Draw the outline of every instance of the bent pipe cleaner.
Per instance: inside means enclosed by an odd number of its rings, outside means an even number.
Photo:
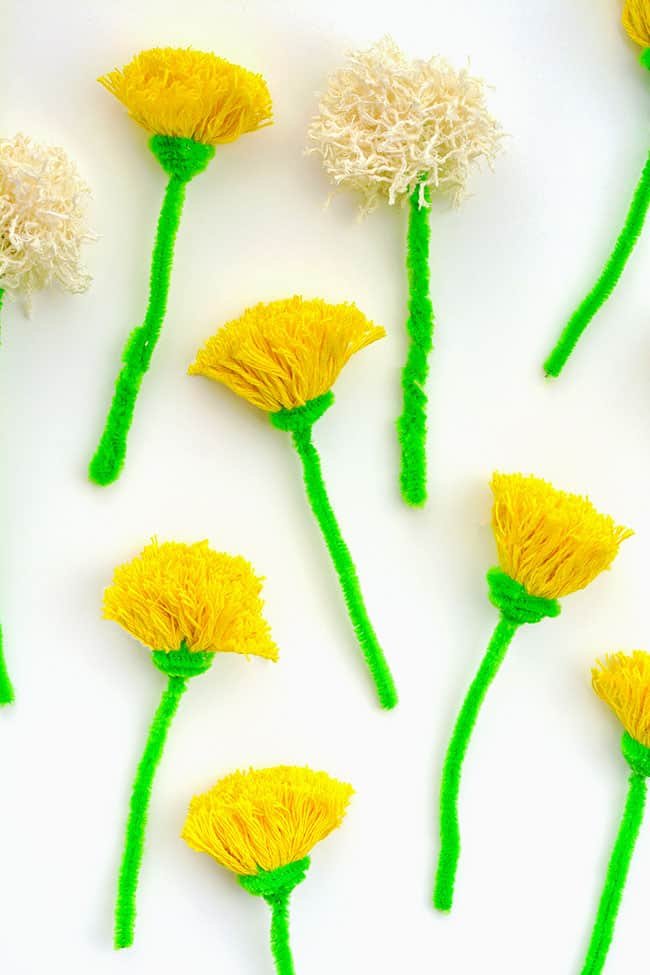
[[[463,198],[472,167],[483,159],[491,166],[500,147],[503,131],[487,109],[484,83],[464,69],[457,70],[441,57],[434,57],[427,61],[408,59],[391,38],[385,37],[368,49],[350,54],[347,63],[330,77],[308,131],[308,151],[320,155],[326,173],[337,188],[347,188],[361,194],[364,213],[386,200],[389,205],[408,203],[409,212],[406,251],[408,290],[408,355],[402,373],[402,412],[396,423],[400,449],[400,489],[405,502],[413,506],[423,506],[427,498],[427,466],[426,451],[427,399],[426,386],[433,343],[434,317],[430,291],[429,250],[432,195],[446,195],[457,205]]]
[[[630,530],[616,525],[610,517],[600,514],[588,499],[557,490],[538,477],[494,473],[491,486],[494,497],[492,523],[500,564],[488,571],[489,599],[499,611],[499,619],[485,654],[460,710],[451,736],[442,770],[440,793],[440,846],[433,898],[434,906],[441,911],[451,911],[461,848],[458,806],[462,772],[471,737],[486,695],[501,666],[515,633],[524,624],[532,624],[560,615],[560,598],[584,588],[613,562],[621,543],[632,534]]]
[[[570,317],[556,344],[544,363],[544,371],[547,377],[558,378],[587,327],[615,290],[643,229],[650,204],[650,157],[649,153],[634,192],[622,230],[606,263],[595,284]],[[650,0],[627,0],[623,14],[623,25],[630,38],[643,49],[639,61],[643,67],[650,70]]]
[[[191,803],[182,836],[192,849],[208,854],[236,875],[241,886],[249,893],[265,900],[271,911],[270,943],[277,975],[296,975],[289,935],[289,901],[294,888],[305,879],[313,847],[341,824],[353,791],[351,786],[308,768],[279,766],[271,768],[234,773],[223,778],[209,791],[194,798]]]
[[[246,310],[241,317],[226,324],[202,348],[188,371],[222,383],[244,399],[266,412],[272,425],[289,434],[301,461],[307,497],[320,528],[339,580],[350,619],[383,708],[392,709],[397,703],[397,694],[391,672],[367,611],[355,565],[341,532],[325,486],[319,454],[313,440],[313,425],[335,402],[331,387],[345,364],[352,355],[385,335],[384,329],[372,324],[353,303],[331,305],[320,299],[307,300],[296,297],[254,306]]]
[[[32,297],[35,292],[54,286],[65,292],[76,294],[84,292],[91,284],[91,276],[81,261],[81,248],[84,243],[97,238],[88,228],[87,213],[90,190],[80,176],[76,166],[63,149],[38,143],[27,135],[19,134],[11,139],[0,139],[0,310],[5,296],[21,300],[27,312],[31,310]],[[5,660],[2,630],[0,627],[0,705],[10,704],[16,698]]]
[[[206,168],[215,155],[215,146],[235,141],[242,134],[255,131],[271,123],[272,108],[270,94],[263,78],[212,54],[184,49],[158,48],[141,52],[125,67],[98,80],[124,104],[133,119],[151,133],[150,149],[169,178],[157,227],[151,263],[148,305],[143,323],[132,331],[126,343],[111,405],[99,444],[89,466],[89,478],[103,487],[117,480],[125,462],[128,437],[142,380],[150,365],[166,313],[175,243],[188,183]]]
[[[132,946],[135,934],[137,889],[142,864],[149,806],[155,773],[160,762],[170,727],[189,680],[208,671],[218,653],[230,652],[277,660],[278,651],[262,613],[261,582],[245,559],[213,551],[205,541],[189,545],[172,542],[159,544],[154,540],[133,560],[115,569],[113,581],[104,593],[103,616],[118,623],[141,643],[151,650],[152,663],[168,680],[154,716],[133,784],[118,883],[114,923],[114,947],[118,949]]]

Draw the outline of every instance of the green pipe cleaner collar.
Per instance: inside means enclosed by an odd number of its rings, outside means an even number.
[[[270,938],[273,957],[278,975],[296,975],[290,944],[289,929],[289,899],[294,888],[303,881],[310,863],[310,857],[285,865],[271,871],[260,870],[255,876],[239,876],[239,882],[250,894],[263,897],[271,909],[272,914]]]
[[[344,540],[328,496],[322,473],[320,457],[312,441],[312,429],[314,422],[334,403],[334,394],[330,391],[297,408],[269,414],[270,422],[277,428],[291,433],[294,445],[303,465],[304,481],[309,502],[320,528],[340,582],[349,616],[357,638],[375,685],[381,706],[386,709],[394,708],[398,701],[396,689],[390,669],[367,612],[356,568],[349,550]]]
[[[144,322],[132,331],[125,345],[122,357],[122,367],[117,379],[113,399],[99,444],[89,466],[89,477],[96,485],[105,486],[117,480],[123,467],[126,455],[128,434],[133,420],[136,401],[144,375],[149,368],[154,349],[159,338],[167,306],[175,242],[180,222],[187,183],[206,168],[215,153],[214,147],[185,138],[156,135],[149,142],[151,150],[170,177],[159,218],[151,264],[149,298]]]
[[[168,676],[168,684],[164,691],[150,728],[144,751],[137,769],[132,791],[119,876],[114,921],[114,945],[117,950],[133,945],[135,929],[137,888],[142,862],[148,814],[154,777],[161,758],[169,730],[181,698],[187,689],[187,680],[206,671],[212,664],[215,654],[189,651],[184,644],[179,651],[153,651],[152,658],[154,665]]]
[[[581,975],[600,975],[604,967],[614,934],[615,925],[635,847],[643,819],[647,796],[647,779],[650,774],[650,750],[625,732],[622,739],[622,752],[631,769],[628,792],[623,814],[610,860],[594,926]]]
[[[536,623],[546,617],[556,617],[560,611],[559,602],[530,595],[521,585],[497,567],[489,570],[487,574],[490,601],[500,610],[500,618],[476,675],[468,691],[456,721],[443,766],[440,794],[440,849],[434,887],[433,905],[440,911],[450,911],[453,904],[454,889],[461,849],[458,803],[463,764],[479,713],[487,692],[498,672],[519,625]]]

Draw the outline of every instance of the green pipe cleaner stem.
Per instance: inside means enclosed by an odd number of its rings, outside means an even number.
[[[300,860],[291,862],[269,871],[259,870],[257,874],[239,876],[239,881],[243,888],[253,895],[262,897],[270,907],[272,912],[270,934],[271,949],[278,975],[295,975],[295,971],[289,936],[289,903],[291,895],[296,886],[303,881],[310,864],[310,858],[306,857]]]
[[[148,813],[154,776],[160,761],[170,725],[178,707],[181,698],[187,688],[186,677],[170,676],[151,725],[146,745],[135,776],[131,798],[118,884],[118,890],[115,908],[114,947],[118,949],[131,946],[134,939],[137,885],[142,862]]]
[[[0,626],[0,706],[8,705],[15,701],[15,695],[11,680],[8,673],[4,652],[4,642],[2,629]]]
[[[440,798],[440,834],[441,842],[434,891],[434,906],[441,911],[450,911],[452,907],[455,881],[460,853],[460,834],[458,814],[458,801],[462,769],[471,736],[486,694],[500,667],[519,624],[501,616],[480,666],[467,694],[457,719],[448,748],[443,768]]]
[[[591,321],[613,292],[622,274],[642,231],[650,203],[650,154],[649,154],[633,197],[624,226],[617,240],[614,248],[597,282],[572,315],[560,336],[554,348],[544,363],[545,374],[550,377],[558,377],[572,353],[581,336]]]
[[[391,709],[397,704],[398,698],[392,675],[366,609],[356,569],[349,550],[343,538],[328,496],[322,474],[321,463],[317,450],[312,441],[312,427],[308,426],[292,432],[293,442],[302,462],[307,496],[322,533],[340,582],[348,612],[360,646],[375,684],[381,707]]]
[[[172,175],[167,186],[159,219],[151,266],[149,300],[144,322],[130,333],[122,355],[122,367],[117,379],[113,398],[101,439],[89,467],[89,477],[96,484],[104,486],[114,482],[119,477],[126,457],[127,441],[142,380],[150,365],[151,359],[160,334],[167,306],[174,247],[185,196],[186,182]]]
[[[407,240],[407,266],[409,290],[407,329],[409,340],[407,359],[402,373],[403,411],[397,422],[397,427],[400,446],[400,483],[403,499],[411,506],[423,506],[427,498],[427,464],[426,455],[427,405],[426,384],[429,368],[429,357],[433,347],[434,316],[430,294],[429,252],[430,248],[430,189],[419,181],[409,199],[409,220]]]
[[[621,823],[611,856],[604,886],[585,962],[581,975],[598,975],[603,969],[612,940],[616,921],[634,849],[643,819],[647,791],[646,778],[634,770],[630,777],[628,794]]]
[[[278,975],[295,975],[295,968],[290,944],[289,927],[289,904],[291,891],[282,891],[272,897],[265,898],[272,912],[270,936],[271,948]]]

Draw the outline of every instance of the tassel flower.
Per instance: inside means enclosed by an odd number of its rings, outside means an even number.
[[[0,139],[0,310],[6,294],[21,300],[29,311],[33,293],[54,285],[69,293],[81,293],[88,288],[91,278],[81,259],[82,244],[95,238],[87,225],[87,208],[90,190],[80,176],[76,166],[63,149],[38,143],[26,135],[18,134],[12,139]],[[0,628],[0,706],[14,701],[14,692],[5,661]]]
[[[440,796],[440,849],[434,891],[434,906],[441,911],[451,911],[460,851],[458,801],[463,763],[481,706],[518,628],[524,624],[558,616],[560,611],[559,599],[584,588],[614,561],[621,543],[633,533],[616,525],[610,517],[599,513],[588,499],[557,490],[539,478],[516,474],[494,474],[491,487],[494,496],[492,523],[499,559],[499,567],[490,569],[487,575],[490,600],[499,611],[500,617],[485,655],[460,710],[451,738],[443,767]]]
[[[278,766],[271,768],[234,773],[223,778],[208,792],[192,799],[182,836],[192,849],[210,855],[219,863],[236,874],[242,887],[252,895],[262,897],[271,909],[271,947],[278,975],[294,975],[294,966],[289,937],[289,901],[294,888],[303,881],[307,872],[313,847],[341,824],[353,791],[352,787],[334,779],[325,773],[297,767]]]
[[[385,335],[384,330],[373,324],[352,304],[331,305],[320,299],[308,300],[296,297],[251,307],[239,318],[223,326],[202,348],[188,372],[216,380],[267,413],[273,426],[290,434],[303,466],[304,480],[308,498],[323,535],[339,579],[352,624],[374,681],[382,708],[392,708],[398,702],[391,673],[367,613],[354,563],[341,533],[324,484],[319,456],[312,439],[312,426],[334,402],[332,386],[342,368],[352,355]]]
[[[630,769],[628,793],[622,819],[612,853],[592,935],[581,975],[598,975],[603,969],[611,943],[629,869],[642,822],[647,794],[647,779],[650,774],[650,654],[637,650],[631,654],[616,653],[599,662],[592,672],[593,687],[595,692],[614,712],[624,729],[622,741],[622,753]]]
[[[216,653],[233,652],[276,660],[278,651],[262,613],[261,582],[246,559],[212,551],[206,541],[189,545],[172,542],[161,544],[154,541],[136,558],[116,569],[112,585],[107,588],[104,598],[104,617],[118,623],[152,651],[152,662],[167,678],[167,685],[153,720],[133,786],[117,892],[114,940],[116,949],[133,944],[136,915],[136,894],[143,853],[148,810],[153,782],[171,723],[190,678],[204,673],[211,667]]]
[[[361,194],[364,210],[372,210],[382,199],[391,204],[408,202],[407,266],[409,290],[407,329],[410,342],[407,360],[402,373],[403,407],[397,426],[401,450],[400,488],[405,501],[412,506],[424,505],[427,494],[426,457],[426,385],[433,342],[434,319],[429,282],[430,211],[432,194],[448,195],[456,204],[463,198],[472,166],[482,159],[491,164],[500,147],[501,129],[487,111],[484,83],[464,70],[457,70],[439,56],[426,61],[408,59],[391,39],[386,37],[368,49],[350,55],[347,64],[332,75],[308,131],[309,151],[320,155],[326,172],[337,188],[348,188]]]
[[[160,334],[166,311],[175,244],[188,182],[205,170],[215,153],[215,146],[232,142],[245,133],[255,131],[271,123],[272,107],[268,89],[263,78],[212,54],[182,49],[158,48],[141,52],[123,69],[113,71],[99,80],[127,109],[132,118],[153,135],[149,143],[150,149],[169,178],[159,218],[151,264],[149,299],[144,321],[132,331],[126,344],[112,402],[103,433],[89,468],[89,477],[99,485],[107,485],[119,478],[126,456],[127,440],[142,379],[148,369]]]
[[[642,232],[650,203],[650,158],[649,154],[634,192],[623,227],[611,253],[601,273],[593,287],[571,315],[556,344],[544,363],[544,371],[548,377],[558,378],[585,330],[616,288],[634,248]],[[650,3],[646,0],[626,0],[623,15],[623,25],[631,40],[642,48],[640,62],[645,69],[650,69]]]

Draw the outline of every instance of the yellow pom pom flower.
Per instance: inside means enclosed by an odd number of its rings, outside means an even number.
[[[303,880],[309,865],[309,854],[315,845],[341,824],[353,791],[351,786],[308,768],[280,766],[271,768],[234,773],[223,778],[211,790],[192,799],[182,836],[192,849],[209,854],[219,863],[239,876],[240,883],[250,893],[264,898],[272,909],[271,944],[278,975],[293,973],[294,969],[289,941],[288,918],[289,898],[295,886]]]
[[[328,392],[352,355],[384,336],[385,330],[369,321],[353,303],[330,304],[320,299],[306,300],[298,295],[288,299],[255,305],[222,327],[201,349],[189,370],[190,374],[204,376],[222,383],[252,404],[268,412],[295,409]]]
[[[500,565],[488,571],[489,598],[499,611],[500,617],[486,652],[461,708],[449,744],[443,769],[440,796],[440,828],[441,840],[434,894],[434,905],[441,911],[451,911],[460,853],[460,836],[458,801],[463,764],[480,709],[490,686],[497,674],[519,626],[558,616],[561,609],[558,598],[582,589],[613,562],[622,541],[633,533],[628,529],[617,526],[610,517],[600,514],[586,498],[557,490],[544,480],[532,476],[494,473],[491,485],[494,497],[492,521]]]
[[[633,534],[631,530],[616,525],[611,517],[599,513],[588,499],[556,489],[546,481],[533,476],[494,473],[491,485],[494,496],[492,522],[501,568],[534,596],[549,599],[559,598],[584,588],[598,575],[610,566],[617,554],[621,543]]]
[[[650,654],[639,650],[628,654],[620,652],[607,656],[596,664],[592,671],[592,685],[595,692],[613,711],[623,726],[622,753],[631,770],[627,798],[617,836],[610,859],[603,890],[582,972],[597,975],[602,972],[613,940],[616,922],[631,862],[643,819],[647,798],[647,780],[650,775]]]
[[[216,145],[232,142],[244,133],[254,131],[271,123],[272,109],[270,95],[265,81],[259,76],[212,54],[183,49],[159,48],[141,52],[125,67],[100,78],[100,82],[126,106],[132,118],[153,134],[148,145],[169,178],[158,223],[151,263],[149,298],[144,321],[131,332],[126,344],[112,402],[100,441],[89,466],[89,477],[96,484],[106,486],[118,478],[125,462],[128,436],[140,387],[161,332],[167,305],[175,244],[188,182],[206,169],[214,155]]]
[[[261,582],[246,559],[212,551],[206,541],[190,544],[168,542],[161,544],[154,540],[134,559],[115,569],[113,582],[104,593],[104,617],[120,624],[144,645],[155,651],[178,651],[183,647],[192,652],[235,652],[277,659],[277,647],[271,637],[268,625],[262,615]]]
[[[204,346],[189,369],[190,374],[201,375],[221,383],[252,404],[268,413],[272,424],[277,428],[289,432],[302,462],[307,495],[335,566],[353,626],[373,678],[382,707],[391,708],[398,702],[393,679],[367,613],[353,561],[341,533],[325,487],[318,453],[312,441],[312,426],[333,403],[332,385],[352,355],[385,335],[384,329],[368,320],[353,303],[330,304],[320,299],[307,300],[295,295],[288,299],[255,305],[220,329]]]
[[[626,0],[623,11],[622,23],[627,33],[633,41],[645,50],[650,47],[650,3],[646,0]]]
[[[261,581],[245,559],[211,551],[206,541],[189,545],[171,542],[162,544],[152,541],[138,557],[116,569],[112,585],[104,593],[104,617],[117,622],[141,642],[152,649],[152,662],[168,678],[134,781],[115,906],[115,948],[129,947],[133,942],[136,916],[136,895],[144,844],[148,811],[153,781],[171,723],[190,678],[208,671],[217,653],[230,652],[249,654],[277,660],[277,649],[262,614]]]
[[[186,138],[209,145],[233,142],[241,135],[272,124],[272,102],[266,82],[262,77],[211,53],[178,48],[155,48],[138,53],[125,67],[113,71],[99,78],[100,83],[122,103],[136,122],[151,133]]]

